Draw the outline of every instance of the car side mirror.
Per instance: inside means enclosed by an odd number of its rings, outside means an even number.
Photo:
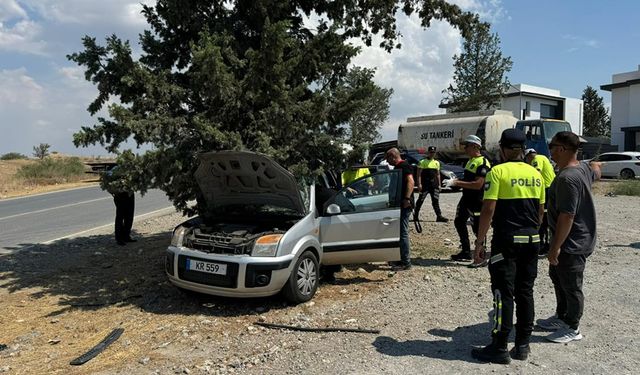
[[[336,203],[332,204],[331,204],[327,207],[326,212],[329,215],[337,215],[341,213],[340,205],[339,207]]]

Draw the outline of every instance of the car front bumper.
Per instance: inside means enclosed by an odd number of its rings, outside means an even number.
[[[165,262],[165,271],[171,283],[181,288],[212,295],[231,297],[259,297],[270,296],[278,293],[287,281],[290,275],[290,269],[294,256],[290,255],[278,257],[254,257],[246,255],[211,254],[193,250],[183,247],[169,246],[166,253]],[[222,275],[214,274],[187,269],[187,260],[192,261],[202,261],[226,266],[226,273]]]

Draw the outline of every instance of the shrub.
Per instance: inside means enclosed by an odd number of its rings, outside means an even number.
[[[49,155],[49,151],[50,145],[45,143],[41,143],[37,146],[33,146],[33,154],[36,158],[41,159],[43,159]]]
[[[640,196],[640,180],[628,180],[630,181],[625,181],[617,183],[612,187],[612,193],[619,195],[636,196]]]
[[[10,152],[0,156],[0,160],[12,160],[23,159],[27,159],[27,156],[24,155],[17,152]]]
[[[40,160],[36,163],[24,166],[19,169],[17,173],[18,177],[23,179],[30,183],[37,184],[50,184],[61,183],[80,180],[84,175],[84,165],[77,156],[72,158],[56,159],[48,158]]]

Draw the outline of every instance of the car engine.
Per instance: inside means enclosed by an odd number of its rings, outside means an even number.
[[[282,234],[287,231],[278,228],[266,227],[258,225],[244,224],[216,224],[212,226],[202,224],[192,228],[185,234],[184,243],[186,247],[208,253],[231,254],[239,255],[244,254],[251,254],[255,241],[263,235],[274,234]]]

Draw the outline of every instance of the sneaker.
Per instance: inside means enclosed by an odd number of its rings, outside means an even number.
[[[486,267],[488,264],[488,260],[486,259],[478,263],[474,262],[466,266],[469,268],[477,268]]]
[[[510,352],[511,359],[512,358],[518,360],[523,360],[521,361],[527,360],[528,356],[530,353],[530,348],[529,344],[526,344],[522,345],[517,345],[512,348]]]
[[[404,264],[400,263],[402,264],[394,265],[392,268],[393,271],[401,271],[410,270],[412,266],[409,262],[409,264]]]
[[[551,331],[555,331],[567,327],[566,323],[559,318],[556,314],[548,318],[544,319],[538,319],[535,324],[540,328],[544,330]]]
[[[577,341],[582,339],[583,337],[578,329],[573,329],[567,326],[563,327],[545,337],[549,341],[557,343],[568,343],[572,341]]]
[[[460,253],[452,255],[451,258],[452,260],[457,261],[462,261],[471,260],[472,258],[470,252],[462,251]]]
[[[493,343],[481,348],[474,348],[471,353],[472,357],[482,362],[487,362],[501,364],[508,364],[512,361],[506,349],[499,348]]]
[[[449,219],[445,217],[441,216],[439,216],[436,218],[436,222],[441,222],[445,223],[449,222]]]

